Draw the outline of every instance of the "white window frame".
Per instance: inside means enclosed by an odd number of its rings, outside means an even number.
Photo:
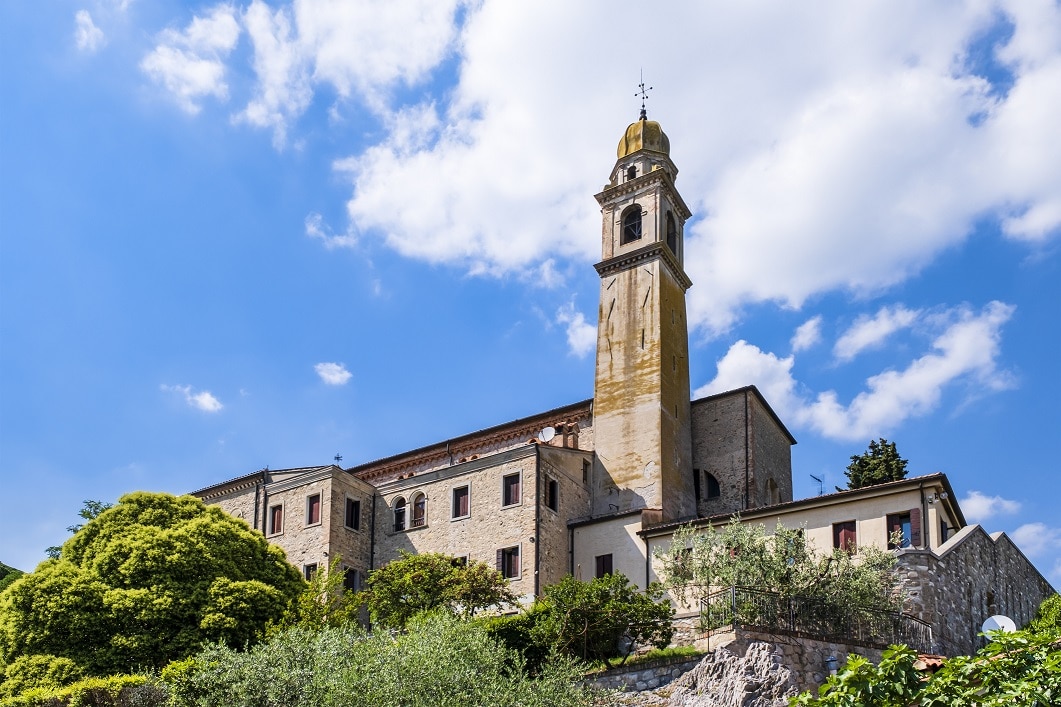
[[[271,503],[267,504],[267,510],[265,522],[266,526],[266,537],[273,537],[283,535],[287,522],[287,515],[284,500],[277,503]],[[271,512],[276,507],[280,508],[281,527],[279,531],[275,531],[272,526]]]
[[[324,498],[322,491],[314,491],[316,492],[305,494],[305,501],[304,527],[315,527],[323,524],[324,514],[323,502]],[[318,497],[319,508],[318,513],[319,519],[315,522],[310,523],[310,499],[315,496]]]
[[[519,571],[516,576],[508,577],[504,577],[504,571],[502,568],[502,577],[511,581],[517,581],[522,579],[523,556],[522,549],[522,542],[517,542],[517,543],[499,548],[500,552],[504,553],[504,551],[516,548],[519,556]]]
[[[471,482],[451,487],[450,491],[451,511],[450,521],[454,521],[464,520],[471,517],[471,509],[472,505],[471,492]],[[467,489],[468,511],[465,515],[453,515],[454,511],[455,492],[462,488]]]

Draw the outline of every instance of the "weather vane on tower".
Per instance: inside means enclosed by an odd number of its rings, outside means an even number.
[[[642,100],[640,114],[640,120],[647,120],[646,100],[648,96],[648,91],[653,90],[652,86],[646,87],[643,78],[643,70],[641,70],[641,81],[639,84],[639,91],[635,93],[635,97],[640,97]]]

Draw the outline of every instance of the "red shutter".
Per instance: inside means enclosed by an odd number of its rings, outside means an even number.
[[[916,508],[909,511],[911,532],[911,547],[922,547],[922,524],[921,509]]]
[[[504,565],[504,550],[498,549],[496,555],[496,569],[503,574],[505,570]]]

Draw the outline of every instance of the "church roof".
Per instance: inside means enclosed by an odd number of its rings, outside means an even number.
[[[617,155],[619,159],[643,149],[651,150],[669,155],[670,149],[669,139],[663,131],[658,122],[647,120],[647,117],[643,117],[627,127],[623,137],[618,144]]]

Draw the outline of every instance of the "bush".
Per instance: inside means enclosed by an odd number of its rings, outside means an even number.
[[[530,608],[517,614],[484,618],[479,621],[488,635],[502,645],[515,652],[523,659],[526,670],[532,675],[539,674],[551,653],[550,645],[534,639],[534,626],[544,616],[545,608],[540,604],[535,604]]]
[[[89,677],[62,688],[34,687],[15,696],[0,700],[0,707],[165,707],[168,703],[168,690],[154,679],[145,675],[115,675],[106,677]]]
[[[36,654],[19,657],[3,669],[0,685],[0,697],[13,696],[35,687],[50,689],[60,688],[75,682],[83,676],[83,669],[69,658]]]

